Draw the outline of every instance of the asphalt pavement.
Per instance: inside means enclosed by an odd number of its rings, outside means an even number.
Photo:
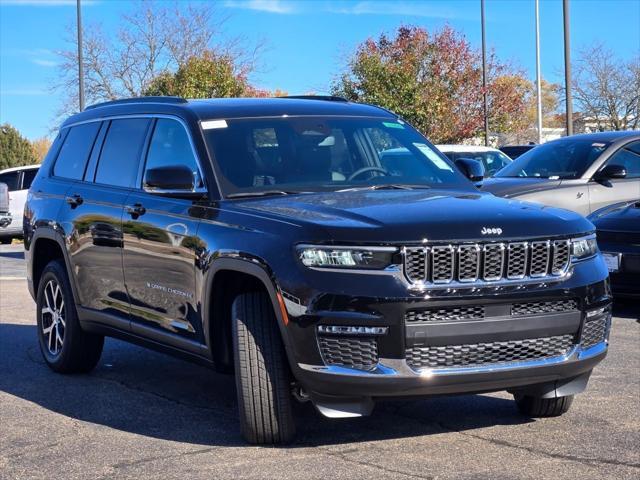
[[[536,478],[625,478],[640,479],[640,306],[634,305],[617,306],[608,358],[594,371],[587,393],[577,396],[570,413],[558,418],[531,420],[519,414],[510,396],[504,393],[437,398],[380,404],[369,418],[338,420],[323,419],[307,404],[296,406],[298,436],[296,445],[279,448],[246,446],[239,435],[233,377],[109,338],[99,365],[91,374],[66,376],[53,373],[45,366],[37,346],[33,301],[27,292],[20,246],[0,246],[0,479],[44,478],[87,479],[140,478],[185,479],[240,478],[309,479],[376,478]]]

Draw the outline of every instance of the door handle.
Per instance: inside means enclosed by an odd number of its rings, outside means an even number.
[[[146,210],[142,204],[138,203],[137,203],[133,205],[129,205],[125,206],[125,211],[135,219],[136,218],[142,215],[146,212]]]
[[[68,204],[73,208],[77,207],[83,203],[83,199],[80,195],[76,194],[72,194],[74,195],[68,196],[65,199],[67,204]]]

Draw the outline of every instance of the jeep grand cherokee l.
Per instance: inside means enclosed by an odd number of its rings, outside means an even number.
[[[531,416],[559,415],[568,410],[574,395],[584,390],[592,370],[606,355],[611,300],[606,267],[595,242],[593,225],[576,213],[497,197],[478,191],[434,146],[403,120],[381,108],[328,98],[186,100],[150,97],[99,104],[69,118],[63,125],[30,190],[23,222],[30,291],[36,301],[39,344],[45,361],[55,372],[88,372],[98,363],[105,335],[117,337],[235,372],[241,429],[249,443],[289,442],[294,434],[292,399],[309,400],[327,417],[367,416],[378,399],[508,390],[522,412]]]

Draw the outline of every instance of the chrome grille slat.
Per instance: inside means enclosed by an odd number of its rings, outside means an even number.
[[[571,260],[569,240],[535,240],[537,241],[491,242],[478,244],[440,245],[403,248],[405,277],[413,284],[424,285],[433,285],[487,283],[503,281],[533,280],[563,276],[568,271]]]

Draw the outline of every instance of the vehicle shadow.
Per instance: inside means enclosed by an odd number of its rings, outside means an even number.
[[[628,319],[634,319],[640,322],[640,302],[637,300],[630,300],[626,299],[622,300],[615,299],[613,305],[613,316],[616,317]]]
[[[63,375],[52,373],[44,363],[37,345],[35,326],[0,323],[0,391],[38,405],[48,410],[82,421],[106,426],[110,428],[160,439],[211,446],[244,446],[238,428],[234,376],[218,374],[209,369],[118,341],[109,339],[105,342],[105,350],[97,368],[89,375]],[[309,404],[295,405],[298,435],[294,448],[411,437],[477,429],[489,426],[527,423],[531,420],[519,414],[512,400],[483,395],[468,395],[456,397],[438,397],[425,400],[391,401],[379,404],[371,417],[353,419],[331,420],[323,418]]]

